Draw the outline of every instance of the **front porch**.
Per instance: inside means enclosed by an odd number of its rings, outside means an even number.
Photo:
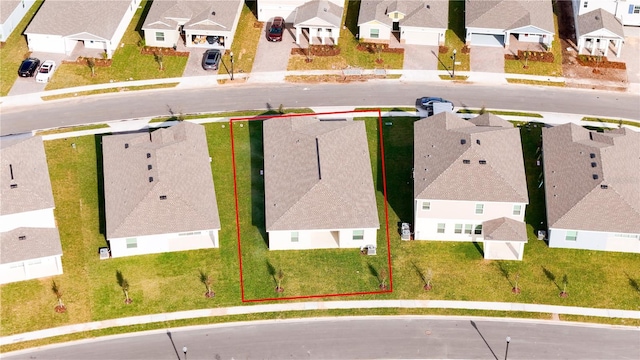
[[[339,32],[339,28],[323,28],[300,26],[295,27],[296,32],[295,36],[296,44],[302,47],[307,47],[310,45],[338,45]]]
[[[508,44],[505,44],[505,54],[516,54],[517,56],[519,50],[524,51],[528,51],[545,52],[550,50],[550,45],[547,49],[547,46],[541,43],[537,42],[521,41],[516,34],[510,34]]]
[[[591,37],[587,36],[581,36],[578,41],[578,53],[581,54],[598,56],[601,55],[606,57],[610,55],[616,58],[620,58],[623,39],[619,38],[605,37],[599,37],[595,36]]]
[[[322,249],[339,248],[339,231],[315,231],[310,233],[309,242],[309,249]]]

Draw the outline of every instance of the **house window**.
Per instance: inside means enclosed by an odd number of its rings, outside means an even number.
[[[513,208],[513,215],[521,215],[522,205],[514,205]]]
[[[437,228],[437,233],[441,234],[445,233],[445,229],[446,225],[445,223],[438,223]]]
[[[354,230],[353,233],[353,240],[363,240],[364,238],[364,230]]]
[[[291,242],[298,242],[299,240],[299,233],[297,232],[291,232]]]
[[[583,8],[587,8],[588,6],[588,1],[584,1],[583,6]]]
[[[465,224],[465,228],[464,233],[467,234],[472,234],[473,225],[471,224]]]
[[[398,12],[394,12],[392,15],[393,19],[397,19],[399,18],[399,14]]]
[[[576,241],[577,239],[577,231],[567,231],[565,239],[567,241]]]
[[[640,14],[640,5],[636,5],[638,6],[634,6],[633,13],[636,14]]]
[[[133,248],[137,248],[137,239],[135,238],[127,238],[126,241],[126,245],[127,249]]]
[[[476,214],[483,214],[484,205],[482,204],[476,204],[475,213]]]
[[[156,32],[156,41],[159,41],[164,42],[165,40],[165,36],[164,32]]]
[[[455,224],[455,225],[454,233],[456,234],[460,234],[462,233],[462,229],[463,225],[461,224]]]
[[[640,239],[640,235],[634,234],[614,234],[614,237],[622,238],[639,239]]]
[[[482,225],[477,225],[474,230],[474,234],[477,235],[481,235],[482,233]]]
[[[379,37],[379,29],[371,29],[370,32],[370,38],[374,39],[378,39]]]
[[[430,210],[430,202],[423,202],[422,205],[422,210]]]

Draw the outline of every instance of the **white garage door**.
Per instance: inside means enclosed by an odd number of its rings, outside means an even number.
[[[31,51],[40,52],[60,53],[65,54],[65,46],[63,37],[40,35],[28,35],[28,46]]]
[[[260,3],[258,3],[258,20],[262,22],[267,22],[278,16],[283,17],[287,23],[293,22],[295,14],[296,6],[278,5],[272,5],[260,6]]]
[[[480,46],[504,47],[504,35],[482,34],[471,34],[470,41],[471,45]]]
[[[439,34],[436,32],[430,32],[415,30],[403,29],[401,36],[405,44],[425,45],[429,45],[436,46],[439,44]]]

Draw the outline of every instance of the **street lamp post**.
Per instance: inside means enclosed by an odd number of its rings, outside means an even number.
[[[506,347],[505,356],[505,360],[507,360],[509,344],[511,339],[510,338],[508,335],[506,338]]]
[[[455,48],[453,51],[453,57],[452,55],[453,62],[451,78],[453,78],[455,76],[455,72],[456,58],[457,51]]]
[[[184,359],[187,360],[187,348],[185,345],[182,350],[183,350],[184,355]]]
[[[231,70],[231,80],[234,80],[234,56],[232,51],[230,52]]]

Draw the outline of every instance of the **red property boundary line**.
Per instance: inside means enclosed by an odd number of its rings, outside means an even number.
[[[290,300],[337,297],[342,296],[349,296],[388,293],[393,292],[393,279],[391,261],[391,254],[389,224],[387,193],[386,173],[381,111],[378,109],[366,110],[358,110],[330,112],[307,114],[266,115],[251,117],[229,118],[229,124],[231,141],[231,145],[233,172],[235,211],[240,276],[241,298],[243,303]],[[245,299],[242,257],[240,228],[239,215],[238,194],[233,122],[236,121],[247,121],[262,120],[274,118],[289,117],[333,115],[372,112],[377,111],[378,115],[379,148],[380,152],[384,201],[385,223],[387,247],[387,259],[389,279],[389,289],[387,290],[360,292],[336,293],[311,295],[271,298],[249,299]]]

